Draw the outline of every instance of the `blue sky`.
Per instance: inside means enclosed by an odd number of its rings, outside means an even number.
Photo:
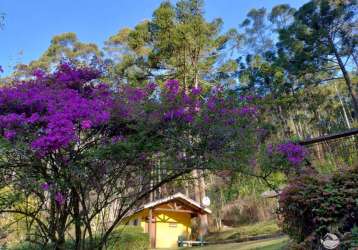
[[[4,30],[0,31],[0,63],[5,71],[5,75],[10,73],[13,66],[17,63],[27,63],[32,60],[37,59],[46,49],[49,45],[51,39],[54,35],[69,31],[77,33],[80,40],[86,42],[93,42],[102,47],[104,41],[123,27],[132,27],[142,20],[151,18],[153,10],[159,6],[161,0],[0,0],[0,13],[6,13],[6,24]],[[278,4],[287,3],[294,7],[299,7],[308,0],[205,0],[205,14],[209,21],[216,17],[221,17],[224,21],[224,30],[237,26],[244,19],[247,12],[252,8],[256,8],[265,7],[269,9]]]

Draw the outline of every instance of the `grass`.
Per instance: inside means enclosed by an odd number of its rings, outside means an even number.
[[[119,235],[119,237],[114,239],[109,245],[107,249],[112,250],[141,250],[147,249],[149,242],[148,235],[141,232],[141,228],[127,226],[125,227],[118,227],[113,236]],[[273,220],[268,222],[265,222],[228,229],[222,232],[213,233],[205,239],[209,241],[218,241],[223,240],[238,239],[243,237],[263,235],[264,234],[272,234],[280,232],[280,230]],[[287,244],[288,238],[286,237],[281,237],[277,238],[273,238],[269,239],[238,243],[223,244],[217,245],[212,245],[204,247],[180,248],[182,250],[250,250],[254,249],[261,250],[278,250],[283,248]],[[8,248],[12,250],[38,250],[41,248],[25,243]],[[66,249],[72,249],[73,242],[68,241],[66,245]],[[50,250],[51,246],[47,249]]]
[[[148,234],[142,232],[142,229],[138,227],[127,226],[123,227],[124,226],[119,226],[112,234],[112,239],[108,243],[106,250],[147,250],[149,243],[149,238]],[[42,247],[26,242],[16,244],[6,249],[13,250],[51,250],[55,248],[52,246]],[[74,242],[71,240],[67,240],[65,244],[65,249],[68,250],[74,249]]]
[[[222,244],[218,245],[214,245],[203,247],[182,248],[182,250],[278,250],[282,249],[286,246],[288,241],[288,237],[286,236],[282,236],[282,237],[271,239],[260,240],[242,243]]]
[[[258,223],[224,230],[224,231],[212,233],[206,237],[207,242],[208,241],[216,241],[223,240],[238,239],[247,237],[251,236],[255,236],[269,234],[275,234],[280,232],[281,231],[279,227],[277,225],[273,219],[272,221],[262,222]]]
[[[206,237],[206,240],[210,242],[214,242],[226,240],[233,240],[252,236],[267,235],[279,233],[281,230],[274,221],[268,221],[249,225],[241,226],[236,228],[232,228],[219,232],[212,233]],[[204,247],[180,248],[178,249],[185,250],[255,250],[278,250],[283,249],[287,244],[288,240],[288,236],[282,236],[280,237],[260,240],[237,243],[211,245]]]

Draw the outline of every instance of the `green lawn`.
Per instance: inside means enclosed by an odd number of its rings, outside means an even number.
[[[235,228],[229,229],[219,232],[212,233],[206,237],[207,242],[208,241],[213,241],[222,240],[237,239],[242,238],[250,236],[255,236],[269,234],[275,234],[280,232],[281,231],[279,227],[277,225],[274,220],[272,221],[262,222],[254,224],[242,226]]]
[[[282,249],[286,246],[288,241],[288,237],[286,236],[282,236],[282,237],[271,239],[260,240],[242,243],[222,244],[203,247],[181,248],[183,250],[278,250]]]
[[[241,226],[236,228],[232,228],[219,232],[212,233],[205,238],[208,242],[216,242],[226,240],[233,240],[253,236],[265,235],[276,234],[281,231],[275,222],[276,221],[269,221],[267,222],[262,222],[254,224]],[[252,249],[261,250],[279,250],[284,248],[287,244],[288,240],[288,236],[281,236],[283,237],[274,238],[238,243],[212,245],[204,247],[180,248],[178,249],[185,250],[254,250]]]

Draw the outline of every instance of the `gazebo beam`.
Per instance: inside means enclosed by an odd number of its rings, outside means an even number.
[[[155,208],[155,211],[169,212],[173,212],[188,213],[192,213],[194,214],[198,212],[196,212],[191,210],[175,209],[158,208]]]

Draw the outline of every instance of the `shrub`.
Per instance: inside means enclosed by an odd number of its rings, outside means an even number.
[[[283,217],[283,230],[293,239],[298,243],[305,245],[305,249],[316,249],[322,237],[329,232],[336,234],[341,240],[345,241],[346,236],[350,233],[354,226],[358,221],[358,167],[351,170],[334,174],[331,176],[318,175],[317,173],[306,173],[294,179],[290,183],[283,191],[280,197],[280,212]]]
[[[358,226],[354,226],[352,229],[351,233],[352,235],[351,243],[351,247],[354,248],[354,247],[358,248]]]
[[[120,227],[114,232],[112,240],[110,242],[108,249],[111,250],[144,250],[148,249],[149,243],[149,236],[147,233],[143,233],[143,231],[141,227],[136,227],[127,226],[123,227]]]

